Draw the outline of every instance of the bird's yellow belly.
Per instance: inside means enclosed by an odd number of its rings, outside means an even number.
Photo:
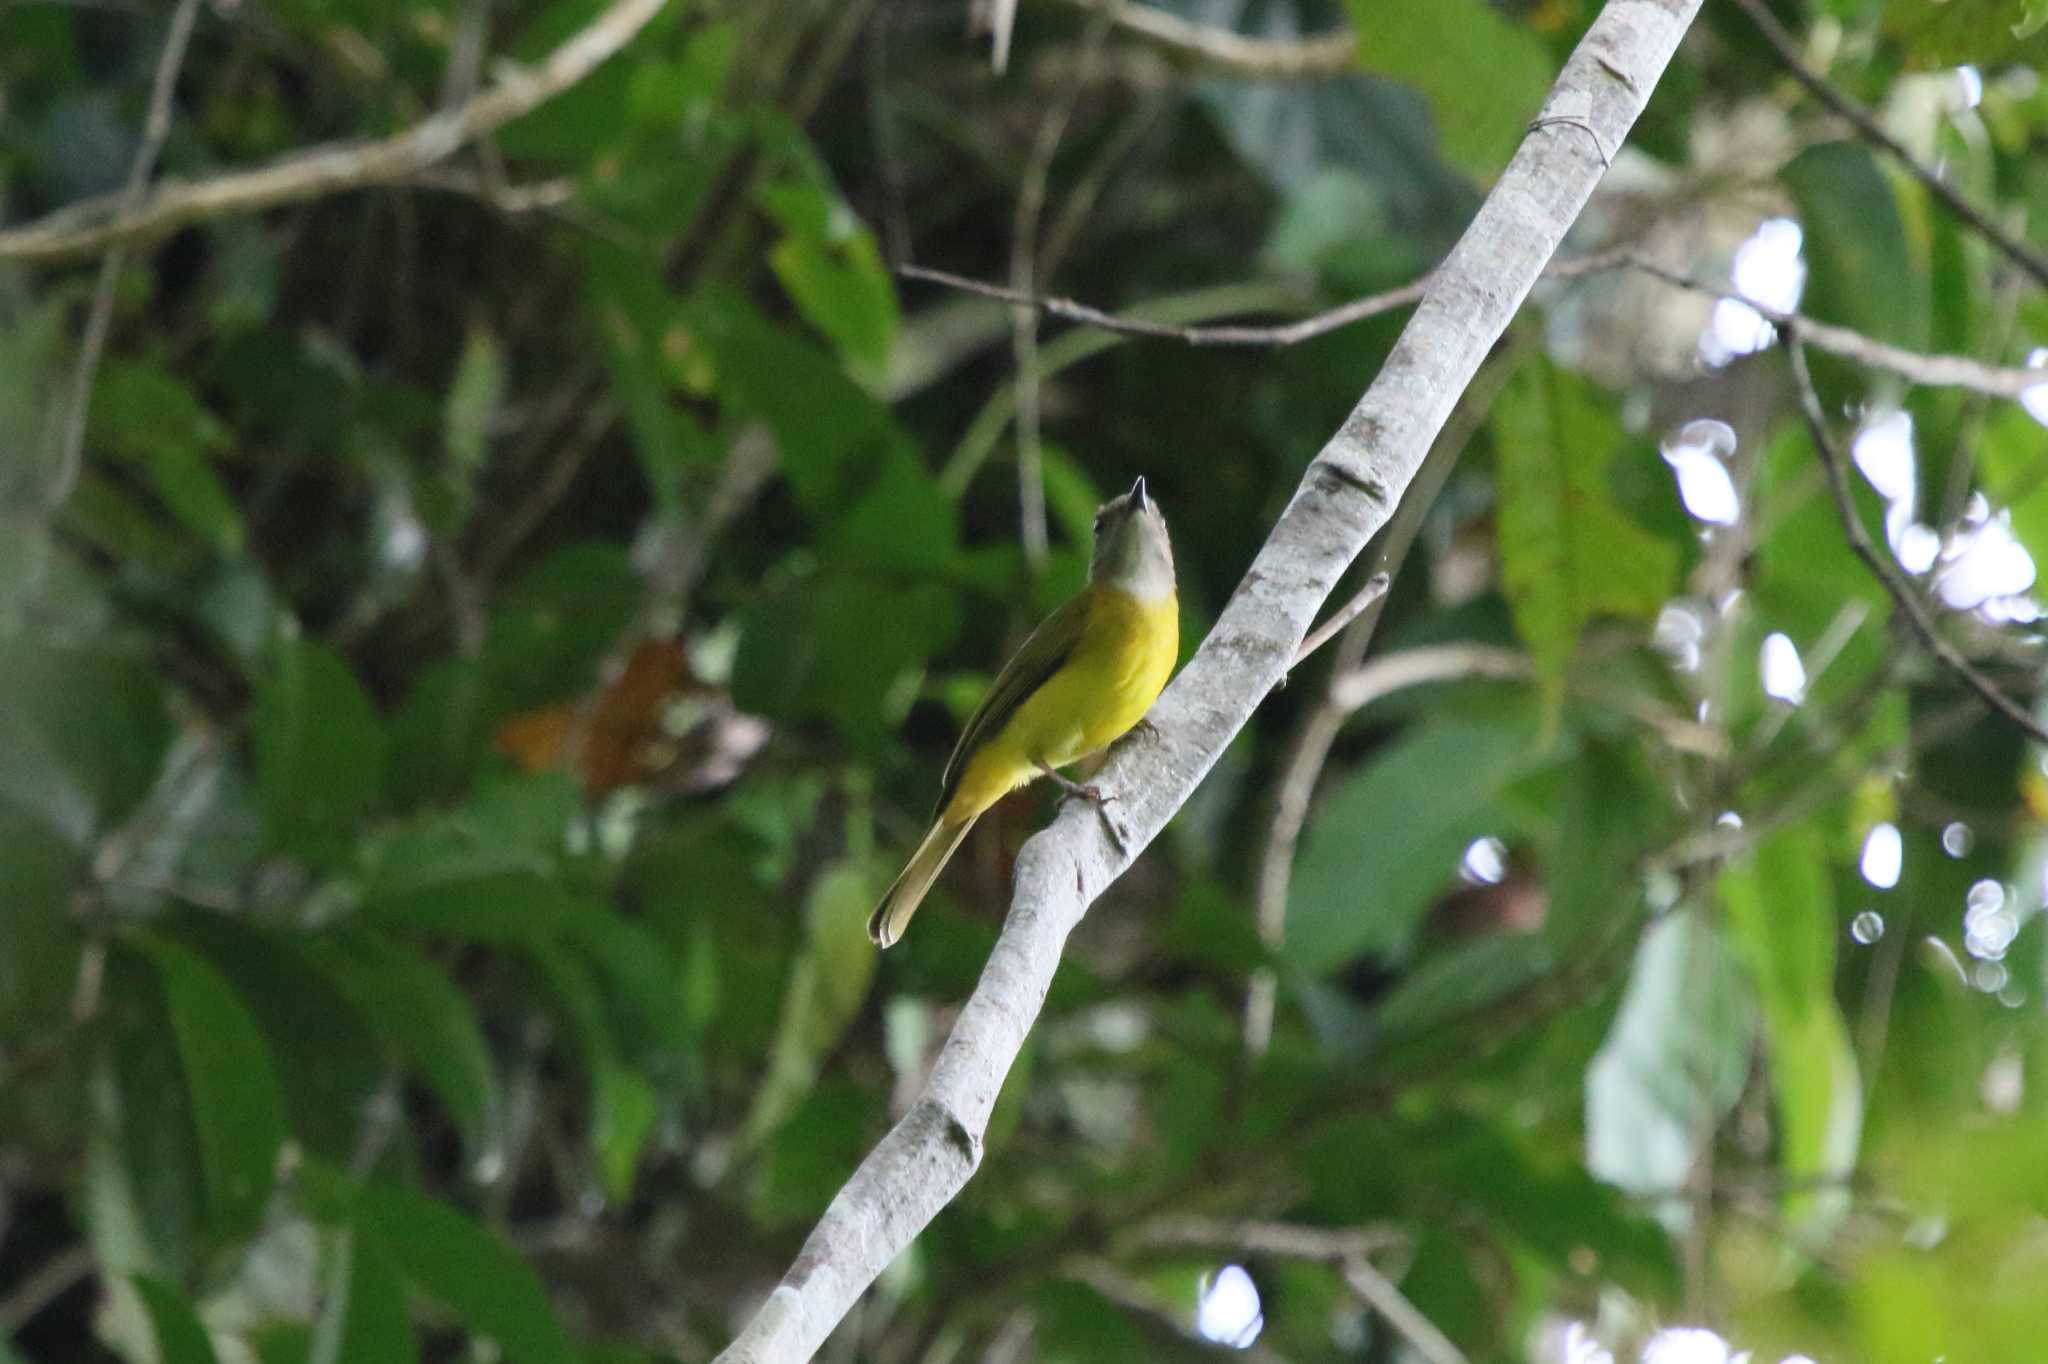
[[[1178,654],[1178,611],[1173,597],[1147,603],[1115,588],[1096,586],[1087,626],[1072,656],[1035,692],[1025,700],[1001,730],[968,762],[952,804],[979,812],[1009,791],[1039,776],[1039,763],[1056,769],[1103,750],[1138,723],[1164,688]]]

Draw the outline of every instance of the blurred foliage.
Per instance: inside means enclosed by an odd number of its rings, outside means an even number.
[[[1300,310],[1412,280],[1451,244],[1597,7],[1589,0],[1174,0],[1181,17],[1279,41],[1355,23],[1359,71],[1314,81],[1246,80],[1033,0],[1002,78],[943,4],[675,0],[616,60],[417,183],[338,192],[269,214],[198,221],[127,255],[75,471],[62,459],[92,265],[0,266],[0,1317],[0,1361],[703,1360],[747,1317],[848,1173],[916,1092],[998,929],[1012,856],[1052,802],[1026,791],[985,819],[902,946],[878,959],[861,922],[920,830],[953,734],[1008,648],[1082,578],[1092,506],[1142,472],[1172,519],[1189,649],[1199,641],[1311,457],[1388,353],[1398,315],[1283,350],[1196,348],[1042,324],[1039,394],[1051,554],[1035,574],[1020,549],[1010,311],[894,277],[899,258],[1005,278],[1021,192],[1044,191],[1034,274],[1053,291],[1179,323]],[[1711,370],[1693,360],[1707,308],[1613,273],[1545,293],[1396,578],[1373,652],[1517,650],[1523,679],[1441,673],[1346,716],[1309,807],[1278,945],[1252,930],[1257,869],[1287,752],[1327,689],[1328,656],[1272,698],[1162,839],[1088,917],[995,1115],[982,1172],[843,1328],[834,1359],[1172,1359],[1221,1353],[1193,1329],[1201,1285],[1226,1261],[1249,1267],[1276,1357],[1413,1358],[1330,1260],[1245,1241],[1240,1221],[1370,1233],[1377,1267],[1472,1360],[1558,1359],[1569,1322],[1629,1357],[1660,1325],[1709,1322],[1742,1346],[1869,1362],[2027,1358],[2044,1331],[2044,759],[1925,658],[1845,543],[1774,348]],[[1783,80],[1734,7],[1709,6],[1568,250],[1658,242],[1718,279],[1763,216],[1798,220],[1810,312],[1890,342],[2018,363],[2048,340],[2048,298]],[[598,0],[253,0],[202,4],[160,169],[185,180],[411,125],[590,22]],[[2035,0],[1820,0],[1776,5],[1835,79],[1993,212],[2048,246],[2048,10]],[[119,186],[135,153],[169,5],[20,2],[0,10],[0,185],[11,224]],[[2028,409],[1830,363],[1820,376],[1844,438],[1896,409],[1912,417],[1911,499],[1861,510],[1947,536],[1936,601],[1986,525],[2048,556],[2048,433]],[[1691,518],[1669,469],[1675,432],[1705,416],[1733,429],[1734,524]],[[1942,628],[2016,693],[2040,670],[2040,632],[2007,593],[2004,613],[1944,608]],[[1271,1045],[1247,1051],[1245,999],[1265,971],[1279,982]],[[1799,686],[1763,688],[1773,632],[1805,660]],[[1032,152],[1070,99],[1073,114],[1035,191]],[[1865,857],[1897,829],[1899,871]]]

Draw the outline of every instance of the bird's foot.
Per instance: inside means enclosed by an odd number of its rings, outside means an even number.
[[[1128,852],[1131,840],[1109,807],[1120,799],[1114,793],[1105,791],[1091,783],[1077,783],[1043,763],[1039,763],[1040,772],[1051,780],[1069,795],[1087,801],[1095,807],[1113,841],[1121,852]]]

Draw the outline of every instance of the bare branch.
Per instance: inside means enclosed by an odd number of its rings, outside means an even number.
[[[1996,397],[2012,398],[2048,385],[2048,371],[1990,365],[1968,357],[1908,351],[1846,328],[1763,306],[1729,288],[1702,281],[1624,247],[1550,264],[1545,279],[1565,279],[1617,269],[1633,269],[1678,288],[1715,298],[1741,301],[1779,328],[1800,327],[1809,344],[1869,367],[1895,373],[1920,386],[1963,388]],[[1119,335],[1173,341],[1196,346],[1288,347],[1369,318],[1415,304],[1424,296],[1432,276],[1352,301],[1326,311],[1287,323],[1251,325],[1176,325],[1111,312],[1067,297],[1038,296],[928,267],[906,265],[898,268],[903,276],[1018,305],[1033,307],[1049,315]]]
[[[1137,731],[1114,748],[1096,783],[1118,794],[1123,836],[1112,841],[1094,806],[1068,800],[1051,825],[1020,849],[1007,921],[921,1095],[850,1177],[808,1237],[787,1274],[720,1358],[731,1364],[808,1360],[874,1279],[956,1195],[980,1164],[984,1132],[1000,1090],[1045,999],[1067,937],[1097,897],[1174,815],[1269,692],[1284,679],[1317,611],[1372,535],[1385,524],[1461,395],[1592,194],[1603,165],[1587,140],[1548,127],[1527,136],[1429,289],[1364,396],[1317,456],[1210,635]],[[1570,112],[1590,124],[1604,147],[1620,146],[1699,7],[1699,0],[1608,0],[1565,66],[1543,113]]]
[[[1961,388],[1996,397],[2014,398],[2048,385],[2048,370],[1988,365],[1970,357],[1909,351],[1869,337],[1853,330],[1794,313],[1787,313],[1762,305],[1728,287],[1703,282],[1646,257],[1631,255],[1624,264],[1672,286],[1711,297],[1742,302],[1782,331],[1797,331],[1808,344],[1856,363],[1893,373],[1919,386]]]
[[[1383,1317],[1431,1364],[1466,1364],[1466,1358],[1456,1345],[1401,1293],[1397,1287],[1362,1257],[1355,1257],[1343,1263],[1342,1273],[1346,1282],[1358,1296]]]
[[[111,324],[119,276],[126,263],[126,252],[116,245],[103,258],[81,341],[78,363],[66,418],[61,431],[57,468],[46,496],[46,505],[54,510],[68,501],[81,469],[93,388]],[[170,129],[175,86],[197,17],[198,0],[182,0],[174,11],[154,75],[150,99],[140,142],[119,200],[124,212],[131,212],[142,197]]]
[[[125,194],[103,196],[68,206],[37,221],[0,232],[0,259],[55,261],[161,236],[187,223],[299,202],[346,190],[408,180],[571,87],[630,42],[667,4],[669,0],[617,0],[596,19],[553,51],[538,67],[505,70],[489,89],[453,109],[440,112],[389,138],[308,149],[265,166],[187,182],[167,181],[132,206]]]
[[[1249,37],[1224,28],[1191,22],[1159,8],[1126,0],[1066,0],[1073,7],[1091,10],[1111,9],[1117,27],[1139,37],[1174,59],[1252,79],[1312,79],[1333,76],[1357,69],[1357,35],[1348,28],[1294,40]]]
[[[1373,574],[1356,594],[1319,626],[1304,640],[1295,657],[1294,663],[1297,667],[1364,612],[1384,598],[1390,587],[1391,577],[1387,571],[1381,570]]]
[[[1334,1263],[1410,1246],[1413,1238],[1399,1228],[1379,1226],[1329,1228],[1292,1223],[1260,1221],[1233,1222],[1193,1216],[1156,1218],[1139,1229],[1133,1240],[1134,1249],[1208,1249]]]
[[[1853,127],[1861,138],[1885,151],[1956,215],[2041,284],[2048,287],[2048,258],[2028,247],[1993,221],[1988,214],[1947,183],[1936,170],[1923,164],[1871,114],[1819,74],[1808,68],[1796,41],[1761,0],[1736,0],[1796,81]]]
[[[1824,468],[1848,542],[1890,594],[1934,656],[1989,705],[2035,741],[2048,746],[2048,731],[2027,709],[2011,699],[1942,634],[1926,604],[1900,570],[1874,542],[1855,507],[1848,478],[1846,460],[1830,431],[1808,366],[1800,328],[1795,327],[1787,332],[1787,344],[1802,411]]]

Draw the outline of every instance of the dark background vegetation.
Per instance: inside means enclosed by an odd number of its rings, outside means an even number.
[[[1011,280],[1021,225],[1030,286],[1180,322],[1295,314],[1414,279],[1452,243],[1597,6],[1590,0],[1189,0],[1182,16],[1276,40],[1358,26],[1352,74],[1252,80],[1056,2],[1030,0],[1000,78],[956,3],[677,0],[622,54],[570,91],[420,178],[192,224],[127,253],[76,470],[62,458],[93,264],[0,265],[0,1324],[0,1359],[690,1361],[714,1354],[781,1272],[822,1206],[916,1087],[999,926],[1010,859],[1051,798],[1027,791],[987,818],[901,946],[878,960],[861,922],[919,832],[954,730],[1020,632],[1079,583],[1092,507],[1142,473],[1172,522],[1192,649],[1316,450],[1376,370],[1399,311],[1288,349],[1194,347],[1040,323],[1032,346],[999,303],[893,277],[897,260]],[[1192,1326],[1202,1276],[1236,1261],[1260,1288],[1268,1358],[1417,1358],[1327,1255],[1278,1253],[1241,1224],[1371,1232],[1372,1264],[1472,1360],[1561,1359],[1574,1322],[1629,1360],[1660,1326],[1711,1325],[1740,1346],[1829,1360],[2026,1359],[2048,1332],[2041,756],[1922,651],[1845,541],[1775,347],[1710,372],[1694,356],[1712,302],[1609,271],[1544,289],[1462,408],[1370,655],[1485,645],[1520,678],[1464,676],[1396,693],[1347,718],[1317,787],[1277,944],[1253,931],[1256,873],[1286,755],[1325,696],[1335,645],[1275,696],[1158,844],[1090,914],[998,1111],[981,1174],[845,1324],[827,1358],[1117,1360],[1218,1355]],[[2018,365],[2048,334],[2042,290],[1800,90],[1733,4],[1710,3],[1566,253],[1637,244],[1710,281],[1767,215],[1801,223],[1808,311],[1898,345]],[[594,0],[206,0],[180,71],[161,173],[193,179],[328,140],[389,135],[541,56],[599,12]],[[1827,0],[1779,9],[1832,79],[2037,251],[2048,246],[2048,115],[2035,0]],[[157,0],[20,0],[0,10],[0,169],[9,224],[125,181],[172,10]],[[1838,437],[1910,413],[1920,519],[1958,551],[1986,517],[2048,552],[2047,432],[2021,406],[1828,360],[1819,378]],[[1699,417],[1729,424],[1736,525],[1694,520],[1659,450]],[[1940,596],[1941,628],[2025,701],[2039,633]],[[1014,426],[1019,360],[1034,369],[1049,553],[1027,555]],[[1805,657],[1804,694],[1766,697],[1759,650],[1779,632]],[[1874,826],[1899,830],[1904,874],[1882,889],[1858,870]],[[1245,999],[1260,971],[1279,982],[1270,1046],[1246,1048]]]

